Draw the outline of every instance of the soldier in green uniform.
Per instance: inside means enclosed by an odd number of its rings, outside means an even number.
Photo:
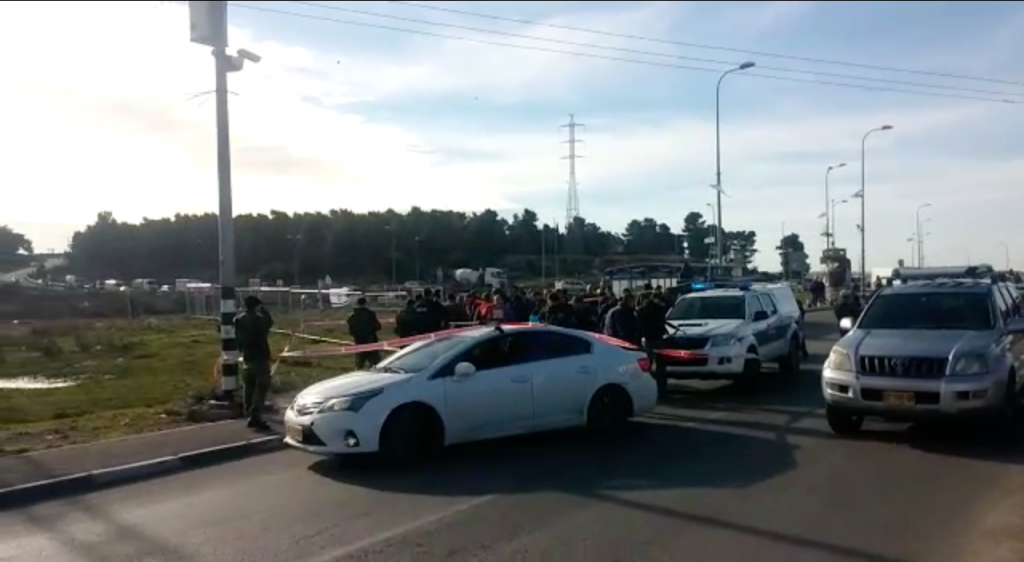
[[[243,406],[250,428],[265,430],[270,429],[262,417],[262,410],[269,390],[271,377],[271,354],[269,342],[270,331],[274,324],[273,318],[263,306],[261,301],[258,297],[250,295],[244,299],[245,310],[235,318],[234,323],[239,349],[244,361],[243,381]]]

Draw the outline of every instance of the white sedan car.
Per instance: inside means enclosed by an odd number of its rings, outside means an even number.
[[[649,359],[634,346],[602,335],[547,326],[521,324],[467,329],[409,346],[369,370],[342,375],[316,384],[302,391],[288,408],[284,419],[287,445],[315,454],[334,455],[378,452],[392,460],[407,461],[452,444],[576,426],[603,428],[617,426],[656,407],[657,385],[650,373]]]

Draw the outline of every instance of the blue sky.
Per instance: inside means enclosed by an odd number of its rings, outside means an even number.
[[[562,221],[567,194],[562,125],[570,112],[586,124],[584,158],[578,166],[582,215],[608,229],[621,230],[630,218],[650,216],[678,228],[689,210],[707,211],[714,175],[714,87],[717,72],[750,59],[758,67],[726,78],[722,97],[723,212],[725,227],[757,230],[762,268],[778,267],[772,249],[783,231],[799,233],[814,254],[822,247],[825,169],[831,164],[849,163],[831,174],[831,196],[841,202],[860,188],[860,139],[866,131],[889,122],[895,127],[868,140],[867,177],[868,267],[885,266],[909,257],[916,208],[925,204],[926,259],[930,265],[986,261],[1002,266],[1007,247],[1015,266],[1024,267],[1021,182],[1024,177],[1024,106],[776,81],[742,74],[761,74],[1024,101],[1024,86],[883,71],[708,49],[690,48],[457,15],[382,2],[316,2],[322,5],[569,42],[662,53],[664,57],[558,44],[349,13],[290,2],[259,2],[265,9],[521,45],[706,68],[698,72],[486,45],[230,7],[231,45],[259,52],[264,61],[231,77],[236,211],[406,208],[411,205],[475,211],[489,206],[507,214],[528,205],[549,222]],[[0,6],[0,24],[10,48],[45,24],[54,39],[31,61],[3,61],[0,91],[18,101],[0,110],[25,126],[6,133],[5,146],[16,145],[4,180],[26,185],[25,197],[0,210],[0,220],[30,234],[41,248],[56,247],[103,209],[125,219],[216,210],[211,105],[185,98],[213,86],[209,50],[188,43],[187,13],[182,3],[66,3],[9,2]],[[646,37],[1024,83],[1015,55],[1024,49],[1024,4],[1015,2],[429,2],[434,6]],[[858,253],[859,208],[854,200],[836,207],[837,244]],[[853,77],[990,91],[986,94],[864,81]],[[59,154],[64,166],[33,165]],[[61,70],[39,73],[40,59]],[[76,52],[75,65],[66,64],[67,52]],[[801,74],[793,71],[847,75],[843,77]]]

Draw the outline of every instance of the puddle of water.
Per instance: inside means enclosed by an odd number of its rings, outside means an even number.
[[[36,390],[62,388],[73,386],[79,383],[79,380],[41,377],[39,376],[29,376],[25,377],[0,378],[0,390]]]

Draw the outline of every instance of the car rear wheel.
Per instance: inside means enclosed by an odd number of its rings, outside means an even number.
[[[843,411],[832,406],[826,406],[826,415],[829,426],[834,434],[842,436],[848,436],[857,434],[862,430],[864,422],[864,416],[853,414]]]
[[[594,430],[603,431],[620,427],[626,424],[628,420],[632,415],[632,401],[629,395],[623,388],[616,385],[608,385],[599,389],[592,397],[587,412],[587,427]]]
[[[781,372],[785,374],[799,374],[802,357],[802,351],[798,336],[793,336],[790,340],[788,351],[779,361],[779,367]]]

